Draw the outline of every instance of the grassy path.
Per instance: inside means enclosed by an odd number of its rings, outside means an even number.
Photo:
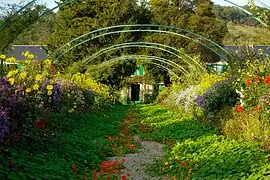
[[[201,179],[229,179],[270,179],[270,164],[268,159],[269,153],[264,152],[260,147],[250,143],[227,139],[219,134],[215,127],[202,124],[196,121],[192,116],[181,114],[153,105],[137,106],[137,113],[141,120],[145,122],[151,122],[156,129],[156,131],[152,133],[140,134],[140,138],[168,144],[168,146],[165,160],[157,162],[157,163],[149,168],[156,173],[161,175],[168,174],[173,179],[192,179],[196,180]]]
[[[128,106],[116,106],[99,113],[86,114],[54,115],[52,129],[54,129],[54,143],[43,146],[39,144],[29,146],[28,151],[23,150],[19,147],[10,148],[4,152],[0,152],[5,156],[0,156],[0,179],[74,179],[74,174],[77,179],[92,179],[92,169],[96,169],[106,158],[115,156],[115,150],[107,147],[117,143],[113,140],[118,138],[118,149],[126,157],[127,169],[132,172],[130,179],[139,179],[143,177],[149,179],[151,172],[146,172],[145,166],[157,177],[155,179],[168,176],[167,179],[219,179],[269,179],[270,167],[267,154],[259,147],[253,144],[233,140],[229,140],[220,135],[215,127],[202,124],[196,121],[192,116],[178,113],[153,105],[140,105],[135,107],[137,118],[133,113],[129,113],[128,119],[126,115],[132,107]],[[135,135],[139,135],[142,141],[140,150],[129,151],[128,148],[133,149],[134,141],[126,140]],[[144,131],[150,121],[154,131]],[[30,151],[35,146],[44,148]],[[154,162],[155,156],[161,158]],[[163,144],[168,144],[165,149]],[[108,137],[112,138],[111,142]]]

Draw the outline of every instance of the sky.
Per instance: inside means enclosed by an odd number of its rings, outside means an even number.
[[[41,2],[46,3],[49,8],[52,8],[56,6],[56,3],[55,5],[54,0],[37,0],[37,2]],[[248,2],[248,0],[230,0],[231,2],[235,2],[233,3],[243,6],[241,5],[246,5]],[[1,2],[6,3],[17,3],[23,1],[21,0],[0,0],[0,4]],[[214,3],[222,5],[229,5],[231,4],[227,3],[223,0],[212,0]],[[256,0],[258,5],[260,5],[260,1],[269,6],[270,6],[270,4],[269,0],[260,0]],[[24,4],[26,4],[32,0],[25,0]]]

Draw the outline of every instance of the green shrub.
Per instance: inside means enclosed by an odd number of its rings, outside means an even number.
[[[232,107],[236,104],[237,100],[237,94],[235,90],[232,85],[231,81],[230,80],[226,80],[226,81],[217,82],[203,94],[202,95],[197,97],[196,100],[197,104],[203,109],[208,118],[213,119],[219,111],[225,107],[231,106]]]
[[[148,104],[153,103],[156,99],[157,96],[154,94],[144,94],[144,104]]]
[[[251,141],[255,142],[264,143],[269,140],[270,134],[270,128],[268,124],[263,121],[260,120],[260,113],[255,111],[243,111],[245,112],[237,113],[239,112],[234,112],[233,116],[229,119],[225,121],[222,122],[222,133],[226,136],[230,138],[237,139],[239,139],[247,141]]]

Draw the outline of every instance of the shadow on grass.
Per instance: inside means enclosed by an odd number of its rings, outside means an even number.
[[[80,173],[77,175],[78,179],[82,179],[87,168],[91,175],[91,169],[101,162],[107,156],[109,152],[105,152],[104,147],[107,143],[106,136],[117,134],[117,128],[124,120],[128,111],[132,107],[128,106],[116,106],[97,113],[65,115],[66,114],[57,115],[53,116],[55,124],[51,127],[54,131],[50,133],[55,133],[54,143],[48,144],[44,144],[44,150],[46,145],[46,150],[33,151],[31,152],[24,149],[28,148],[10,148],[6,150],[5,156],[0,155],[0,179],[19,179],[23,178],[30,179],[73,179],[73,175],[76,171],[70,167],[74,165],[78,166]],[[10,167],[8,161],[9,159],[13,161],[13,167]],[[63,127],[67,128],[64,130],[61,128]]]
[[[145,122],[151,122],[156,127],[156,131],[152,133],[148,134],[142,134],[142,138],[149,139],[161,142],[164,140],[177,141],[182,141],[189,138],[194,139],[198,138],[202,136],[207,136],[216,134],[217,130],[214,126],[210,125],[206,125],[201,123],[197,121],[190,115],[183,115],[176,112],[170,111],[164,108],[159,107],[154,105],[145,105],[141,106],[138,106],[136,111],[141,120]]]

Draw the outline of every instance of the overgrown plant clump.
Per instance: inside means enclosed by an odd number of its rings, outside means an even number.
[[[228,81],[222,81],[218,82],[208,89],[205,93],[200,96],[196,97],[196,102],[204,111],[208,118],[214,118],[217,113],[221,110],[226,107],[232,107],[236,104],[237,98],[237,94],[230,81],[226,80]]]
[[[6,145],[12,144],[12,142],[23,141],[35,141],[39,142],[48,139],[49,130],[48,127],[55,122],[50,121],[49,118],[52,113],[79,112],[84,112],[92,110],[96,107],[101,107],[112,100],[109,96],[106,88],[92,80],[91,77],[83,74],[68,75],[64,75],[56,71],[56,69],[49,59],[42,62],[33,61],[34,55],[26,51],[23,55],[28,59],[23,62],[23,67],[20,71],[16,66],[11,65],[9,68],[5,69],[5,76],[0,79],[0,101],[1,115],[2,113],[0,126],[4,128],[1,132],[1,141],[8,138],[5,142]],[[12,62],[12,63],[16,62],[16,58],[7,58],[3,55],[0,57],[5,61]]]

